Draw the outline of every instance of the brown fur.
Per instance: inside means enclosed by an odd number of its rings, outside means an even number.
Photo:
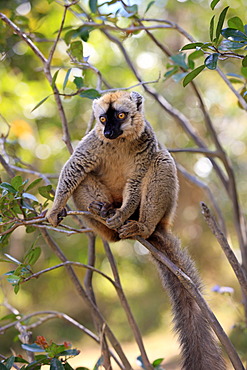
[[[59,221],[59,215],[65,206],[68,199],[72,195],[78,210],[90,210],[92,215],[84,217],[86,224],[105,239],[109,241],[116,241],[123,238],[133,238],[137,235],[149,240],[179,266],[200,286],[197,272],[188,256],[180,247],[179,241],[167,231],[168,227],[172,222],[177,202],[178,192],[178,184],[175,164],[168,151],[161,148],[149,123],[145,120],[142,107],[142,98],[139,93],[119,92],[107,94],[94,102],[93,107],[96,123],[95,128],[81,140],[71,157],[64,166],[60,175],[53,207],[48,215],[48,219],[52,225],[56,226]],[[190,370],[223,370],[225,367],[218,348],[211,331],[199,308],[174,275],[163,265],[154,259],[162,278],[164,285],[168,290],[172,301],[177,331],[180,335],[183,357],[183,369]],[[127,118],[121,123],[121,131],[117,138],[111,139],[105,137],[105,126],[99,121],[102,115],[109,117],[109,110],[126,113]],[[111,122],[115,122],[114,115]]]

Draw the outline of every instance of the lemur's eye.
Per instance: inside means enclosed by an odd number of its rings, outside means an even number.
[[[106,117],[104,116],[102,116],[99,118],[101,123],[106,123]]]
[[[117,118],[122,120],[123,119],[127,116],[126,115],[124,112],[120,112],[117,116]]]

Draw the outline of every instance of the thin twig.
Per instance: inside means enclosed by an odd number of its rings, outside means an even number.
[[[116,283],[116,288],[119,298],[121,304],[124,309],[127,316],[128,321],[134,335],[135,339],[140,351],[143,363],[145,367],[145,369],[149,369],[149,370],[153,369],[153,368],[149,360],[147,355],[139,328],[136,322],[129,305],[123,290],[120,279],[115,260],[110,248],[109,244],[104,240],[103,241],[103,245],[113,273],[114,279]]]
[[[106,322],[101,313],[95,305],[82,286],[78,278],[73,269],[70,265],[67,265],[66,268],[69,276],[79,295],[87,305],[91,313],[97,321],[101,326]],[[130,370],[132,368],[128,360],[125,355],[119,342],[113,333],[108,325],[106,323],[106,332],[109,339],[112,345],[122,362],[121,368],[124,368]],[[57,256],[63,263],[68,261],[66,257],[60,249],[56,242],[51,238],[47,231],[42,229],[41,232],[46,242]]]
[[[215,235],[225,254],[236,276],[237,277],[241,287],[246,296],[247,296],[247,278],[245,273],[241,265],[238,261],[229,244],[225,236],[218,226],[216,221],[210,211],[206,204],[202,202],[201,204],[202,212],[203,215],[205,220],[213,234]]]

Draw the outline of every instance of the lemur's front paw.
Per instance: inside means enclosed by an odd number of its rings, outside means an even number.
[[[88,210],[94,214],[104,219],[108,219],[107,218],[112,216],[115,214],[115,210],[113,205],[111,203],[96,201],[94,201],[89,205]]]
[[[106,223],[109,228],[113,229],[117,229],[122,225],[124,221],[123,219],[123,215],[121,211],[117,210],[115,210],[115,214],[112,217],[108,218],[107,217]]]
[[[48,222],[54,227],[55,227],[62,221],[65,216],[66,218],[67,213],[65,208],[61,209],[63,210],[52,210],[48,213],[47,218]]]

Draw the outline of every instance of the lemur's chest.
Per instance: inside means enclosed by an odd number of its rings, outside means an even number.
[[[108,154],[102,156],[101,162],[96,171],[96,175],[99,181],[103,183],[108,189],[111,193],[114,199],[115,200],[120,202],[122,201],[123,191],[126,184],[127,180],[131,178],[135,173],[136,164],[134,155],[126,151],[114,150],[114,148],[107,153]]]

